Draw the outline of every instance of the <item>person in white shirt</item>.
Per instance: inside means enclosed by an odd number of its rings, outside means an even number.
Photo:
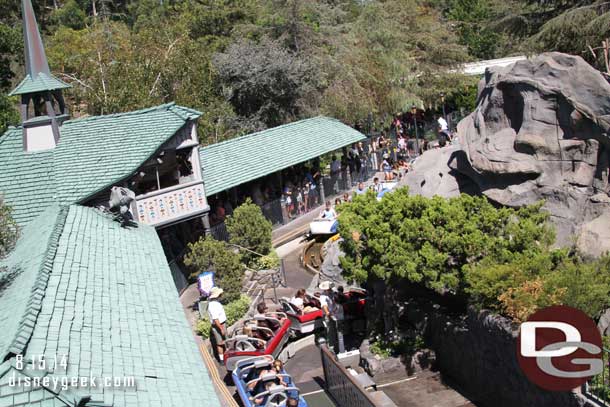
[[[366,190],[363,182],[359,182],[357,187],[356,191],[355,191],[357,195],[362,195],[366,193]]]
[[[333,209],[330,201],[326,201],[325,205],[325,209],[322,212],[320,218],[326,219],[329,220],[333,220],[337,218],[337,214],[335,210]]]
[[[316,310],[318,308],[307,305],[305,307],[306,293],[305,289],[301,288],[302,289],[298,289],[294,296],[288,301],[295,306],[301,313],[306,313],[311,312]]]
[[[441,116],[439,116],[437,120],[437,121],[439,125],[440,131],[446,132],[449,130],[447,121]]]
[[[334,348],[338,352],[342,352],[342,325],[344,317],[343,309],[341,304],[337,304],[335,300],[335,295],[332,289],[332,285],[330,281],[325,281],[319,284],[320,289],[324,290],[320,297],[320,303],[323,310],[327,332],[327,336],[330,346]]]
[[[320,296],[320,302],[325,318],[330,318],[334,309],[334,304],[332,292],[331,287],[332,287],[330,281],[323,281],[318,287],[324,291]]]
[[[371,186],[376,195],[382,191],[383,189],[383,185],[379,182],[379,178],[377,177],[375,177],[373,181],[373,185]]]
[[[222,363],[224,360],[224,356],[226,332],[226,321],[227,319],[224,308],[219,300],[224,291],[222,288],[217,287],[213,287],[209,296],[208,312],[211,324],[211,336],[214,340],[216,344],[219,359]]]

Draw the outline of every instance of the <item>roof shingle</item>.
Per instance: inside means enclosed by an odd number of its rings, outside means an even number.
[[[170,103],[152,108],[126,113],[91,117],[66,121],[62,124],[60,142],[54,149],[37,152],[24,152],[22,144],[22,128],[10,128],[0,139],[0,160],[3,166],[0,176],[0,190],[6,203],[13,208],[13,216],[20,225],[24,225],[53,203],[68,204],[80,202],[132,174],[187,122],[201,116],[200,112]]]
[[[21,239],[5,264],[11,270],[22,270],[20,276],[28,277],[27,281],[13,280],[0,295],[0,301],[16,301],[16,296],[26,297],[22,302],[31,303],[35,297],[39,304],[39,311],[31,323],[32,329],[16,324],[17,317],[0,319],[0,330],[21,335],[24,346],[16,350],[24,354],[24,361],[42,354],[50,361],[57,355],[68,355],[68,367],[66,371],[60,368],[47,374],[56,378],[79,376],[100,378],[104,376],[135,378],[136,387],[113,387],[54,389],[58,400],[67,403],[89,396],[94,400],[121,406],[215,406],[219,403],[179,301],[161,245],[154,228],[143,225],[135,228],[123,228],[109,216],[93,208],[74,205],[61,210],[56,207],[47,211],[25,228]],[[44,267],[48,272],[42,295],[36,296],[42,286],[33,276],[40,273]],[[31,397],[31,389],[19,389],[10,397]],[[4,405],[2,383],[0,378],[0,406]],[[35,249],[36,242],[46,249]],[[37,373],[27,369],[22,374]]]
[[[365,138],[363,134],[337,120],[326,117],[314,117],[243,136],[219,143],[200,148],[200,157],[205,185],[206,195],[209,196],[305,161],[310,160],[324,154],[361,140]]]

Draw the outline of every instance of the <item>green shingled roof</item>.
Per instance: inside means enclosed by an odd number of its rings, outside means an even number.
[[[0,139],[0,160],[2,167],[0,174],[0,193],[4,195],[5,202],[13,208],[13,216],[20,225],[24,225],[53,203],[68,204],[80,202],[131,175],[187,122],[201,116],[200,112],[172,104],[126,113],[92,117],[66,121],[61,127],[60,141],[55,149],[28,153],[23,150],[22,128],[10,128]]]
[[[56,78],[52,75],[48,75],[42,72],[40,72],[34,79],[28,74],[17,86],[14,90],[9,93],[9,96],[46,91],[50,91],[60,89],[70,88],[70,85]]]
[[[314,158],[358,141],[362,140],[366,137],[361,133],[335,119],[324,117],[316,117],[309,119],[303,120],[200,148],[200,159],[202,167],[206,193],[209,196],[230,188],[253,180],[294,165]]]
[[[0,287],[10,285],[11,290],[0,290],[0,324],[2,335],[0,335],[0,360],[4,360],[9,354],[17,354],[23,351],[32,331],[41,304],[40,300],[46,286],[49,270],[46,260],[53,258],[57,239],[56,224],[62,220],[58,207],[51,207],[22,231],[22,237],[20,242],[4,262],[0,264],[8,271],[0,272]]]
[[[138,406],[218,406],[219,402],[184,314],[159,240],[154,228],[142,225],[136,228],[123,228],[109,216],[93,208],[74,205],[63,209],[51,208],[27,226],[15,249],[1,265],[17,275],[0,293],[1,359],[11,355],[6,351],[23,354],[25,360],[41,353],[51,360],[56,355],[68,354],[68,369],[47,373],[52,378],[81,376],[106,377],[135,377],[136,388],[111,388],[107,387],[56,389],[57,396],[43,390],[9,387],[6,378],[16,372],[9,361],[0,365],[0,406],[11,406],[21,402],[34,406],[51,397],[50,405],[74,405],[84,397],[91,396],[90,405]],[[19,374],[39,376],[43,373],[27,369]]]

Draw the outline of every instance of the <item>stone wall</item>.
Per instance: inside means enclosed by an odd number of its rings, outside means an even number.
[[[428,314],[426,326],[427,338],[436,353],[436,361],[441,371],[455,381],[477,405],[499,407],[577,407],[590,406],[584,397],[576,393],[547,392],[530,383],[522,372],[518,364],[516,350],[517,325],[505,318],[486,311],[478,312],[471,308],[465,317],[456,317],[448,316],[439,309]]]

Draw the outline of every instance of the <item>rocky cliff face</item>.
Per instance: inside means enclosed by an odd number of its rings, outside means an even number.
[[[561,245],[577,244],[585,253],[596,256],[610,249],[610,204],[608,178],[610,159],[610,84],[601,74],[579,57],[558,53],[547,53],[506,67],[488,71],[480,82],[476,110],[458,124],[459,146],[453,146],[437,151],[427,152],[416,162],[415,171],[404,180],[416,193],[452,196],[458,192],[481,193],[502,205],[515,206],[530,204],[543,199],[557,230],[557,243]],[[423,186],[421,169],[427,169]]]
[[[441,371],[455,380],[477,404],[483,406],[506,407],[526,406],[530,407],[594,407],[582,394],[571,392],[551,392],[540,389],[525,377],[517,361],[516,327],[509,320],[486,311],[478,312],[471,308],[466,316],[459,318],[448,316],[442,312],[434,312],[428,315],[428,337],[436,354],[436,360]]]

